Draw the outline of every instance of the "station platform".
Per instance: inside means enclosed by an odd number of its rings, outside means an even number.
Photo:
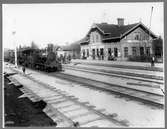
[[[151,63],[147,62],[138,62],[122,61],[112,61],[96,60],[88,60],[78,59],[75,59],[71,60],[71,63],[77,63],[95,65],[110,66],[112,67],[113,66],[130,68],[139,69],[151,70],[156,71],[160,71],[162,72],[164,67],[164,63],[155,63],[155,66],[153,67],[151,67]]]
[[[130,75],[131,76],[140,75],[140,77],[145,78],[147,76],[153,77],[152,76],[159,78],[163,78],[164,76],[164,72],[157,71],[143,70],[145,69],[140,70],[142,69],[129,69],[125,67],[126,68],[112,67],[101,66],[103,65],[100,66],[92,65],[81,64],[83,63],[79,64],[77,64],[77,65],[73,63],[64,65],[65,67],[70,66],[74,68],[76,67],[77,68],[81,68],[91,70],[99,71],[103,72],[112,73],[116,72],[120,74],[121,76],[124,73],[128,75],[129,73]]]

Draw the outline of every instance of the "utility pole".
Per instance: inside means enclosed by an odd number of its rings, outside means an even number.
[[[149,38],[148,39],[150,43],[151,41],[150,33],[151,27],[151,23],[153,10],[153,6],[152,5],[151,12],[150,20],[149,27]],[[153,44],[151,43],[152,54],[154,54],[153,49]]]
[[[13,36],[13,39],[15,51],[15,67],[17,67],[17,50],[16,37],[16,26],[15,28],[16,24],[15,22],[16,22],[14,18],[14,31],[12,32]]]
[[[15,51],[14,49],[15,53],[15,67],[17,67],[17,47],[15,39],[15,36],[16,32],[14,30],[12,33],[13,35],[14,43]]]

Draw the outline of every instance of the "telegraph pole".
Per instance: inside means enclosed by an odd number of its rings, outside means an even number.
[[[148,39],[150,43],[151,41],[150,34],[151,27],[151,23],[153,10],[153,6],[152,5],[151,12],[150,20],[149,27],[149,38]],[[151,44],[152,54],[154,54],[153,51],[153,46],[151,42]]]
[[[151,23],[153,10],[153,5],[151,9],[151,10],[150,23],[149,29],[151,29]]]
[[[15,36],[16,32],[14,30],[12,33],[13,35],[14,43],[15,51],[14,49],[15,53],[15,67],[17,67],[17,47],[15,39]]]
[[[15,21],[16,22],[14,19],[14,31],[12,32],[13,36],[13,40],[15,49],[15,67],[17,67],[17,50],[16,37],[16,30],[15,23],[16,25]]]

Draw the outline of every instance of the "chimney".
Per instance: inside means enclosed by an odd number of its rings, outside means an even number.
[[[119,26],[123,26],[124,24],[124,18],[117,18],[118,24]]]

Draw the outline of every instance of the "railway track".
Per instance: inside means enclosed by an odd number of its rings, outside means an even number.
[[[154,83],[163,84],[163,77],[154,75],[148,75],[136,73],[129,72],[119,71],[108,70],[108,71],[103,69],[91,68],[86,67],[82,66],[78,66],[72,65],[73,66],[68,65],[64,65],[62,66],[66,69],[72,69],[74,70],[86,72],[99,74],[104,75],[118,77],[137,80],[142,81],[152,82]]]
[[[164,107],[164,95],[157,94],[139,90],[126,87],[125,87],[118,85],[114,85],[106,83],[99,81],[92,80],[87,78],[80,77],[72,75],[70,75],[62,73],[54,73],[53,76],[63,79],[73,82],[79,83],[80,84],[84,84],[82,85],[91,88],[99,89],[104,91],[111,92],[115,94],[122,95],[120,96],[131,98],[129,99],[136,100],[142,102],[146,104],[157,106],[157,107],[162,108]]]
[[[87,102],[80,102],[75,96],[71,96],[67,93],[47,84],[37,80],[27,75],[22,74],[16,70],[12,69],[15,73],[19,73],[13,77],[9,75],[9,79],[17,86],[19,86],[19,83],[23,85],[24,86],[20,88],[24,93],[24,95],[29,97],[32,101],[35,101],[44,100],[47,104],[46,108],[43,111],[59,125],[57,126],[68,127],[125,127],[129,126],[129,124],[127,120],[121,120],[117,118],[114,114],[110,114],[104,113],[106,111],[103,109],[95,109],[95,107]]]
[[[91,88],[102,90],[108,92],[109,92],[120,95],[123,97],[128,97],[130,99],[139,101],[145,104],[152,105],[160,108],[164,108],[164,95],[154,93],[146,91],[145,91],[138,89],[130,88],[119,85],[111,84],[99,81],[86,78],[72,75],[70,75],[63,73],[52,73],[48,75],[63,79],[73,82],[79,83],[80,84],[84,84],[82,85]]]

